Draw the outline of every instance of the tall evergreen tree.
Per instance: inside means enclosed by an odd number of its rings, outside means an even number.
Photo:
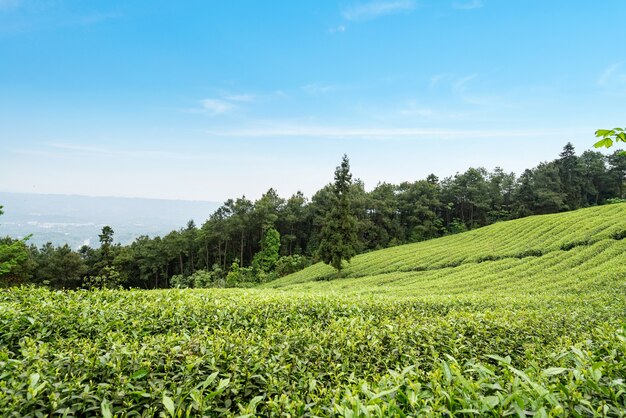
[[[352,209],[351,196],[352,174],[351,176],[348,157],[344,154],[341,164],[335,170],[331,205],[326,214],[320,235],[320,244],[318,250],[318,254],[321,260],[335,268],[338,274],[342,271],[343,260],[348,261],[356,254],[356,247],[358,243],[357,232],[357,221]]]
[[[617,197],[622,199],[626,198],[626,151],[615,151],[614,153],[608,156],[609,168],[609,177],[613,187],[614,193],[616,193]]]
[[[100,247],[103,259],[109,264],[111,260],[111,247],[113,240],[114,231],[111,227],[107,225],[102,228],[102,232],[98,235],[101,246]]]
[[[579,158],[576,156],[574,147],[569,141],[564,147],[562,152],[559,154],[560,158],[558,161],[559,173],[561,180],[562,191],[565,195],[565,202],[567,209],[572,210],[580,208],[582,205],[582,199],[581,190],[583,182],[582,171],[579,162]]]

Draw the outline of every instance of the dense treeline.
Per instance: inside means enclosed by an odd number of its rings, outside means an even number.
[[[140,288],[238,286],[264,281],[296,271],[317,260],[324,220],[333,203],[333,184],[328,184],[309,199],[299,192],[285,200],[272,188],[255,202],[244,197],[228,200],[200,226],[191,221],[183,228],[160,237],[141,236],[128,246],[113,244],[114,231],[108,227],[103,228],[99,248],[82,247],[76,252],[66,245],[54,247],[51,243],[38,248],[7,237],[1,241],[6,248],[22,245],[23,255],[17,261],[0,269],[0,280],[5,286],[30,282],[56,288],[136,286]],[[357,222],[357,252],[364,252],[401,244],[425,240],[519,217],[572,210],[625,198],[626,155],[617,151],[608,156],[590,150],[577,157],[573,146],[568,143],[558,158],[524,171],[519,178],[498,168],[490,172],[483,168],[473,168],[442,180],[431,174],[426,179],[398,184],[381,183],[368,193],[360,180],[353,181],[350,186],[349,203]]]

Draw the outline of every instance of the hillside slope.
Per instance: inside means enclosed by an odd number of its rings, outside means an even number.
[[[558,214],[535,216],[496,224],[468,232],[423,242],[395,247],[359,255],[348,264],[341,279],[335,279],[333,269],[321,263],[270,283],[265,286],[287,290],[333,290],[380,293],[391,290],[396,295],[398,287],[406,294],[449,294],[475,292],[485,287],[502,286],[513,290],[534,292],[554,287],[564,291],[578,286],[586,280],[596,279],[600,275],[607,279],[614,274],[623,276],[625,272],[623,257],[626,251],[626,204],[615,204]],[[559,283],[557,277],[563,276],[565,283]]]
[[[54,291],[43,288],[21,288],[0,290],[0,416],[95,416],[225,416],[387,417],[623,416],[626,409],[626,330],[623,318],[626,311],[626,205],[622,204],[507,222],[463,234],[361,255],[353,260],[344,279],[332,279],[332,270],[322,264],[265,285],[264,289],[205,289]]]

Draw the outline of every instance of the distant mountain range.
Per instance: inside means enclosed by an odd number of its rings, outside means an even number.
[[[185,226],[192,218],[199,227],[221,204],[216,202],[107,197],[92,197],[72,195],[56,195],[0,192],[0,205],[4,206],[4,215],[0,216],[0,237],[8,236],[19,238],[32,234],[29,242],[39,246],[51,241],[55,245],[68,244],[75,249],[85,244],[95,247],[99,246],[98,236],[103,226],[108,225],[114,229],[114,243],[128,244],[140,235],[161,236]]]

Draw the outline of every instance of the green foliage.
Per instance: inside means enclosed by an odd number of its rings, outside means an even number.
[[[89,276],[85,278],[84,282],[84,286],[90,289],[103,289],[101,288],[113,289],[121,287],[125,281],[121,275],[114,267],[110,266],[105,266],[102,270],[100,275],[96,276]]]
[[[233,286],[240,281],[241,277],[239,264],[238,260],[235,260],[232,264],[230,269],[226,277],[226,284],[230,286]]]
[[[332,268],[322,263],[266,285],[266,289],[209,289],[54,291],[43,288],[21,287],[0,291],[0,415],[7,416],[238,416],[334,416],[357,417],[420,416],[621,416],[626,408],[626,332],[622,318],[626,307],[626,267],[622,261],[626,250],[626,204],[617,204],[566,213],[526,218],[434,240],[382,250],[355,257],[343,280],[319,281],[321,269],[332,274]],[[247,273],[235,261],[229,274],[237,274],[237,285]],[[197,271],[194,280],[209,273]]]
[[[290,291],[225,289],[136,291],[108,290],[61,292],[22,287],[0,292],[0,386],[0,414],[10,416],[87,415],[120,416],[282,416],[451,416],[469,414],[494,417],[526,414],[568,416],[617,416],[625,409],[626,337],[622,322],[626,301],[626,275],[617,258],[597,251],[578,255],[578,262],[554,260],[538,265],[522,260],[526,272],[538,271],[521,279],[510,270],[483,269],[490,276],[440,276],[409,282],[386,282],[380,276],[363,283],[335,281],[349,285],[343,290],[311,291],[304,287]],[[610,243],[622,247],[603,250],[624,254],[624,240]]]
[[[114,233],[113,229],[111,227],[107,225],[102,228],[101,234],[99,234],[99,240],[102,247],[110,247],[113,241],[113,237]]]
[[[587,248],[597,243],[602,248],[603,243],[613,243],[613,237],[626,230],[626,203],[589,208],[565,213],[530,217],[499,223],[464,233],[442,237],[435,240],[393,247],[356,256],[344,273],[344,279],[336,283],[319,281],[333,277],[333,269],[320,262],[306,269],[268,284],[269,287],[296,288],[302,283],[309,282],[308,286],[337,287],[347,286],[351,277],[357,283],[367,284],[367,280],[388,282],[384,275],[391,274],[390,280],[398,280],[402,283],[403,278],[419,281],[422,276],[433,277],[457,272],[460,280],[464,275],[463,269],[474,269],[476,279],[480,281],[487,273],[483,261],[519,262],[530,256],[544,255],[538,261],[563,258],[560,252],[563,248]],[[434,282],[424,279],[419,286],[408,286],[403,292],[420,291],[422,285],[427,285]],[[524,279],[526,274],[521,264],[518,271],[519,279]],[[459,267],[451,273],[447,269],[452,267]],[[377,291],[382,292],[387,288],[381,286]],[[457,291],[444,287],[442,291]],[[437,281],[436,285],[441,286],[443,282]],[[544,273],[538,269],[537,274]]]
[[[215,271],[198,270],[190,276],[193,281],[193,287],[198,288],[203,288],[216,287],[219,277],[216,277]]]
[[[304,256],[297,254],[293,255],[280,257],[276,264],[276,273],[278,277],[282,277],[296,272],[301,270],[311,265],[310,259]]]
[[[28,259],[29,255],[28,250],[23,239],[22,240],[2,239],[4,240],[0,240],[0,284],[8,285],[13,283],[14,281],[16,270]]]
[[[181,274],[173,275],[170,279],[170,287],[179,289],[188,288],[193,288],[194,286],[194,280],[190,277],[192,276],[185,276]]]
[[[626,129],[622,128],[615,128],[608,130],[604,129],[600,129],[595,132],[595,137],[601,139],[594,144],[594,148],[599,148],[603,147],[608,148],[614,145],[614,143],[621,142],[626,143]],[[626,155],[626,151],[622,151],[622,155]]]
[[[77,288],[83,286],[83,278],[88,272],[84,261],[79,254],[72,250],[67,244],[56,248],[49,243],[35,253],[35,259],[38,265],[35,275],[36,280],[40,283],[58,289]],[[95,273],[94,276],[100,275]]]
[[[225,286],[222,269],[218,265],[214,265],[212,270],[208,271],[203,269],[195,271],[192,275],[186,276],[181,274],[172,276],[170,280],[170,286],[174,288],[200,288],[223,287]],[[235,278],[231,277],[232,282],[236,282]],[[236,270],[239,269],[238,264]]]
[[[300,254],[307,258],[319,260],[322,253],[338,267],[343,268],[341,254],[357,254],[458,233],[502,221],[531,215],[552,213],[602,204],[626,197],[626,156],[617,151],[609,155],[590,151],[577,156],[572,145],[567,143],[558,159],[525,171],[519,178],[498,168],[491,171],[478,167],[441,179],[431,174],[426,179],[396,184],[381,183],[368,193],[360,180],[351,181],[349,170],[344,173],[344,199],[336,199],[337,184],[329,184],[317,192],[309,202],[299,191],[285,201],[272,188],[254,202],[244,197],[227,200],[199,229],[192,220],[185,227],[161,237],[139,237],[129,246],[113,245],[113,229],[104,227],[99,248],[82,247],[79,251],[48,245],[38,248],[15,245],[14,250],[27,250],[27,258],[22,257],[1,277],[4,285],[31,283],[66,289],[85,286],[85,278],[106,276],[105,267],[112,267],[119,272],[125,288],[168,288],[174,275],[188,278],[199,272],[199,285],[194,279],[184,286],[206,287],[209,279],[203,272],[212,273],[214,264],[224,273],[212,278],[212,286],[225,287],[225,275],[235,258],[244,270],[230,286],[249,286],[270,281],[281,274],[272,271],[277,260],[276,243],[263,245],[266,230],[275,229],[280,237],[279,255],[286,256]],[[6,237],[0,243],[5,252],[0,264],[9,260],[7,246],[16,241]],[[178,276],[173,283],[180,283]],[[350,213],[346,219],[342,213]]]
[[[261,249],[255,256],[252,263],[253,267],[259,271],[266,274],[274,271],[277,262],[279,258],[279,254],[281,242],[279,232],[274,228],[268,228],[264,234],[261,243]]]
[[[16,240],[6,239],[0,241],[0,284],[9,285],[13,280],[12,274],[19,265],[28,259],[28,252],[25,243],[26,239],[22,240]],[[0,215],[4,214],[2,204],[0,206]]]
[[[318,250],[318,255],[323,262],[330,265],[339,273],[343,267],[343,261],[349,261],[356,254],[357,236],[357,221],[352,209],[351,190],[352,178],[348,158],[344,154],[341,164],[335,170],[335,181],[332,188],[332,198],[331,205],[326,214],[320,235],[320,244]]]

